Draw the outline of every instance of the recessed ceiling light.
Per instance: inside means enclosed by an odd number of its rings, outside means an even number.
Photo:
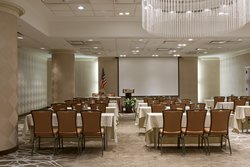
[[[128,15],[126,16],[130,15],[130,12],[125,12],[125,15]]]
[[[175,12],[173,11],[168,12],[172,14]]]
[[[39,49],[43,50],[46,48],[42,47]]]
[[[92,48],[97,49],[99,48],[95,46],[95,47]]]
[[[190,14],[192,13],[192,11],[188,11],[185,13]]]
[[[123,12],[119,12],[120,17],[121,16],[125,14]]]
[[[179,56],[181,55],[177,54],[172,55],[175,57],[181,57]]]
[[[196,48],[197,51],[208,50],[205,48]]]
[[[84,7],[80,5],[81,6],[78,6],[79,11],[80,10],[83,10],[84,8]]]
[[[193,41],[193,39],[191,38],[189,38],[188,41]]]
[[[120,57],[126,57],[126,55],[125,54],[121,54]]]
[[[89,42],[92,42],[94,40],[92,39],[88,39]]]
[[[152,57],[158,57],[158,55],[157,54],[153,54]]]
[[[22,39],[20,40],[24,39],[22,36],[18,36],[17,39]]]
[[[188,44],[178,44],[179,47],[184,47]]]
[[[211,9],[206,9],[203,11],[207,12],[211,11]]]

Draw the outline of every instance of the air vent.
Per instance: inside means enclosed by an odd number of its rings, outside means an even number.
[[[66,41],[73,46],[83,46],[88,47],[97,46],[101,45],[101,42],[99,41],[92,41],[78,40],[68,40],[70,41]]]
[[[171,40],[166,40],[162,42],[165,44],[166,43],[177,43],[179,41]]]
[[[224,44],[228,42],[229,41],[223,40],[215,40],[208,42],[211,44]]]
[[[169,48],[158,48],[155,50],[160,51],[169,51],[171,49]]]

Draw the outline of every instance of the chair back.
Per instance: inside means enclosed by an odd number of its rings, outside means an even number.
[[[93,111],[89,112],[81,112],[82,120],[83,124],[82,125],[82,130],[84,135],[87,136],[94,136],[101,135],[101,112],[99,111]]]
[[[238,99],[238,96],[228,96],[227,98],[227,102],[233,102]]]
[[[53,137],[54,135],[52,123],[52,111],[46,110],[33,110],[31,111],[34,127],[34,136],[39,137]]]
[[[234,107],[233,112],[235,112],[236,107],[239,106],[245,106],[246,104],[246,99],[236,99],[234,102]]]
[[[194,104],[190,104],[190,110],[205,110],[205,108],[206,104],[204,103],[192,103]]]
[[[83,104],[81,103],[75,103],[73,104],[72,105],[72,109],[78,112],[81,112],[79,111],[83,110]]]
[[[65,100],[64,102],[66,103],[67,107],[72,107],[72,105],[78,103],[77,100]]]
[[[210,111],[211,115],[211,123],[210,128],[209,135],[216,134],[223,134],[227,135],[228,133],[229,120],[231,111],[228,109],[214,109]]]
[[[163,118],[163,132],[169,134],[169,135],[174,134],[172,135],[180,134],[181,132],[181,126],[183,111],[175,110],[177,111],[168,110],[166,110],[162,112]]]
[[[51,106],[54,112],[57,112],[59,110],[67,110],[67,106],[66,103],[54,103],[52,104],[51,105]]]
[[[163,104],[166,106],[170,106],[170,105],[175,103],[175,100],[167,99],[166,99],[160,103]]]
[[[99,110],[103,113],[107,112],[106,111],[106,103],[92,103],[94,104],[90,104],[91,110]]]
[[[185,134],[203,134],[204,132],[204,127],[206,115],[207,111],[205,110],[191,110],[187,111],[187,124]]]
[[[249,101],[250,100],[250,96],[240,96],[240,99],[246,99],[244,100]]]
[[[191,102],[191,99],[181,99],[181,103],[183,103],[187,106],[190,106]]]
[[[165,110],[165,105],[161,104],[152,104],[151,109],[153,114],[154,113],[163,113],[161,112]]]
[[[176,104],[171,104],[170,106],[170,110],[180,110],[184,111],[185,109],[185,105],[186,107],[185,103],[174,103]]]
[[[149,99],[147,100],[148,106],[152,106],[154,104],[159,104],[161,102],[159,100],[155,99]]]
[[[76,123],[77,116],[77,112],[75,111],[69,111],[65,110],[63,111],[61,110],[56,112],[57,116],[58,124],[58,130],[59,136],[69,137],[78,136],[77,129],[77,121]]]
[[[107,106],[109,102],[109,98],[99,98],[101,99],[97,99],[96,98],[95,103],[105,103]]]
[[[214,99],[214,109],[218,101],[219,102],[224,102],[225,101],[225,97],[223,96],[215,96]]]

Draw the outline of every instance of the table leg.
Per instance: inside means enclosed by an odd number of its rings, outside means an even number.
[[[108,146],[108,140],[107,127],[104,127],[105,135],[105,148],[109,147]]]

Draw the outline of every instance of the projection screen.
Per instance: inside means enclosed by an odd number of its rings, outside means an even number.
[[[134,93],[133,96],[173,96],[179,94],[178,87],[179,82],[178,81],[179,75],[178,77],[179,72],[178,63],[178,58],[119,58],[119,96],[124,96],[123,89],[134,89]]]

